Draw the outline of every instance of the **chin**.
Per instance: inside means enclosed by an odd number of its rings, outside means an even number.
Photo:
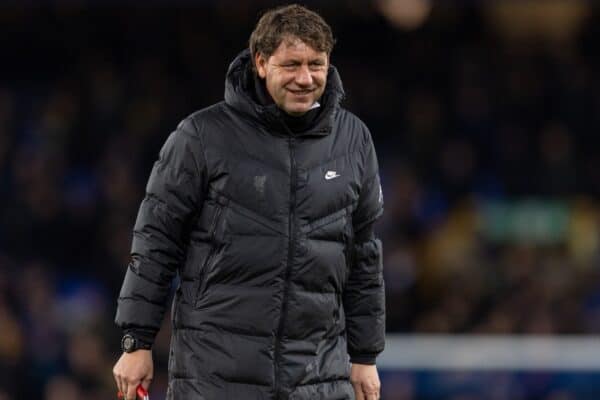
[[[293,107],[287,107],[283,109],[289,114],[292,115],[300,115],[304,114],[309,111],[310,107],[309,105],[303,105],[297,105]]]
[[[289,109],[283,110],[288,114],[294,116],[300,116],[304,114],[308,111],[308,108],[303,108],[305,109]]]

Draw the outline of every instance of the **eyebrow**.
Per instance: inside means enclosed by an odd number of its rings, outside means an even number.
[[[279,63],[279,65],[292,64],[302,64],[302,60],[295,58],[291,58],[289,59],[285,59]],[[309,64],[326,64],[326,60],[322,58],[316,58],[308,61]]]

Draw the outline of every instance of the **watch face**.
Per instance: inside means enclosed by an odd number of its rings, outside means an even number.
[[[123,339],[123,350],[127,352],[133,350],[135,345],[135,340],[132,336],[126,335]]]

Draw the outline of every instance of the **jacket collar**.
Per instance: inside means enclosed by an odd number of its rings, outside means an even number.
[[[225,89],[225,102],[232,107],[266,128],[270,131],[286,134],[290,132],[285,123],[286,117],[290,118],[277,105],[271,102],[259,102],[254,94],[255,76],[252,66],[249,49],[244,49],[233,61],[230,65],[226,76]],[[298,135],[316,135],[323,136],[329,134],[332,130],[335,117],[340,107],[340,103],[344,96],[344,91],[340,77],[335,67],[331,65],[329,68],[326,87],[323,96],[319,99],[320,107],[319,113],[314,119],[304,130],[294,133]]]

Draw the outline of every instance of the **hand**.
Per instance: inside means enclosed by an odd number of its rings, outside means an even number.
[[[379,400],[380,396],[380,382],[377,370],[375,365],[351,364],[351,369],[350,380],[354,388],[356,400]]]
[[[113,374],[119,391],[123,393],[126,400],[136,400],[136,387],[141,384],[147,391],[153,378],[153,363],[151,350],[140,349],[130,353],[123,353],[113,368]]]

